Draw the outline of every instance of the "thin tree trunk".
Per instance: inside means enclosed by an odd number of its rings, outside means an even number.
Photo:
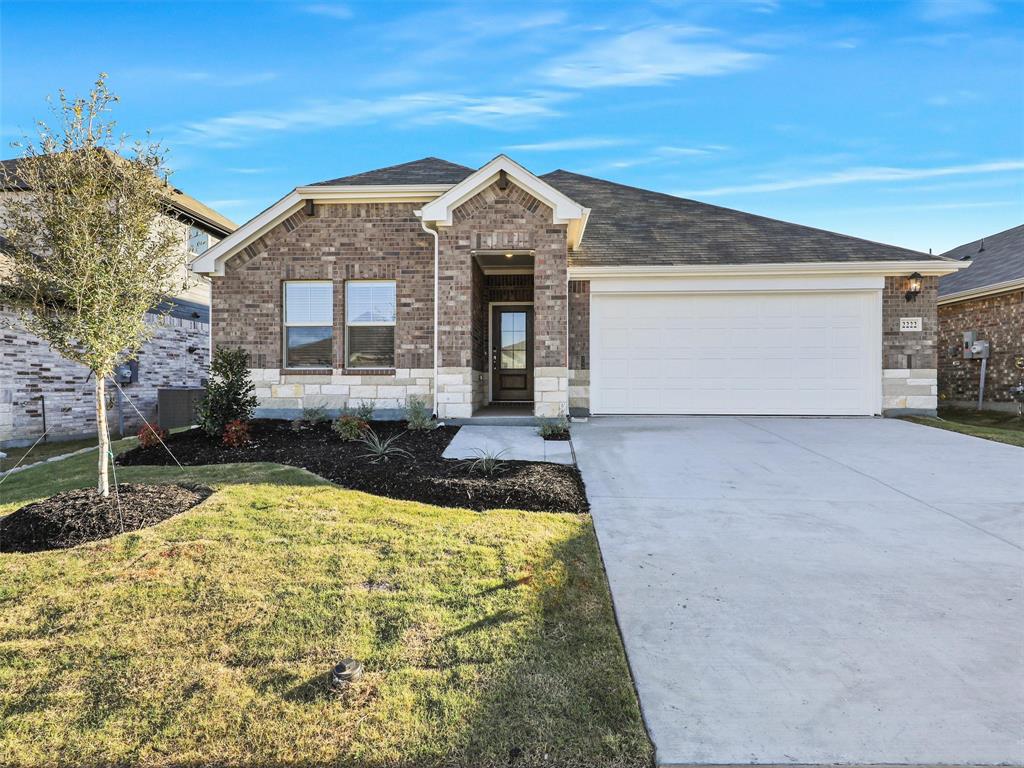
[[[98,469],[98,493],[103,497],[109,497],[108,462],[110,443],[107,422],[105,395],[105,378],[99,374],[95,374],[96,378],[95,390],[96,398],[96,418],[99,444]]]

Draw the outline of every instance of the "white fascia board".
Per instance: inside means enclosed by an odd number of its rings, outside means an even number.
[[[450,189],[452,185],[422,184],[408,184],[406,185],[320,185],[299,187],[295,190],[304,199],[311,199],[321,202],[355,202],[364,200],[375,201],[429,201],[438,197]]]
[[[937,303],[941,305],[979,298],[1012,291],[1024,289],[1024,277],[1016,279],[951,293],[939,297]]]
[[[202,274],[224,275],[224,261],[252,242],[269,229],[301,207],[302,199],[296,190],[292,192],[262,212],[200,255],[190,266],[193,271]]]
[[[784,274],[728,276],[716,275],[663,276],[649,277],[606,277],[590,281],[590,296],[610,294],[748,293],[863,292],[882,292],[886,276],[879,274],[846,274],[788,275]]]
[[[569,267],[569,278],[575,280],[592,280],[604,278],[706,276],[738,277],[742,276],[785,275],[877,274],[886,275],[908,275],[916,271],[925,276],[938,276],[948,274],[964,268],[960,262],[948,261],[923,260],[917,261],[868,262],[778,263],[729,265],[611,266]]]
[[[421,214],[425,222],[449,227],[453,223],[452,214],[456,208],[498,179],[503,170],[511,181],[552,208],[555,224],[567,224],[585,219],[589,211],[505,155],[499,155],[443,194],[423,207]]]

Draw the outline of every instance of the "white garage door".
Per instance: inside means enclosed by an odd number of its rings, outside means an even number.
[[[877,412],[881,372],[880,345],[880,294],[876,291],[859,292],[666,294],[593,294],[591,306],[591,410],[596,414],[738,414],[869,415]]]

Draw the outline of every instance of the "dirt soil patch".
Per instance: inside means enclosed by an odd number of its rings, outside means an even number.
[[[126,484],[121,484],[105,498],[92,489],[79,489],[60,493],[41,501],[27,505],[0,519],[0,552],[36,552],[73,547],[86,542],[104,539],[126,532],[151,526],[194,507],[210,495],[212,490],[204,486]]]
[[[490,478],[469,472],[467,462],[442,458],[442,454],[460,427],[445,426],[429,431],[408,432],[404,422],[386,421],[371,422],[371,428],[382,437],[400,434],[396,444],[409,453],[374,464],[366,455],[367,447],[358,441],[342,442],[326,423],[295,429],[289,421],[256,419],[251,422],[251,444],[228,449],[198,429],[172,434],[166,443],[182,466],[246,462],[272,462],[304,468],[344,487],[392,498],[417,501],[445,507],[459,507],[477,510],[504,509],[582,513],[589,509],[580,475],[576,467],[542,462],[504,461],[502,470]],[[136,448],[118,456],[118,465],[174,465],[174,461],[161,445],[150,448]]]

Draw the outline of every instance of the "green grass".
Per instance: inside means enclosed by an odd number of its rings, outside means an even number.
[[[0,459],[0,473],[15,467],[27,452],[29,456],[24,460],[23,466],[56,456],[69,453],[89,447],[96,447],[97,443],[96,437],[92,438],[57,442],[41,442],[33,448],[31,445],[18,448],[6,448],[2,451],[7,454],[7,458]]]
[[[964,434],[1017,446],[1024,447],[1024,420],[1015,414],[995,411],[980,411],[958,408],[940,408],[938,418],[930,417],[906,417],[912,422],[940,428]]]
[[[0,763],[19,766],[170,765],[551,766],[646,766],[652,758],[622,651],[592,526],[589,517],[512,511],[472,512],[390,500],[337,488],[302,470],[274,464],[188,468],[142,467],[118,469],[121,482],[185,480],[212,484],[218,491],[199,507],[151,528],[65,551],[0,557]],[[0,514],[61,489],[93,484],[94,453],[10,476],[0,488]],[[327,694],[322,681],[329,667],[347,655],[363,660],[368,674],[343,699]]]

